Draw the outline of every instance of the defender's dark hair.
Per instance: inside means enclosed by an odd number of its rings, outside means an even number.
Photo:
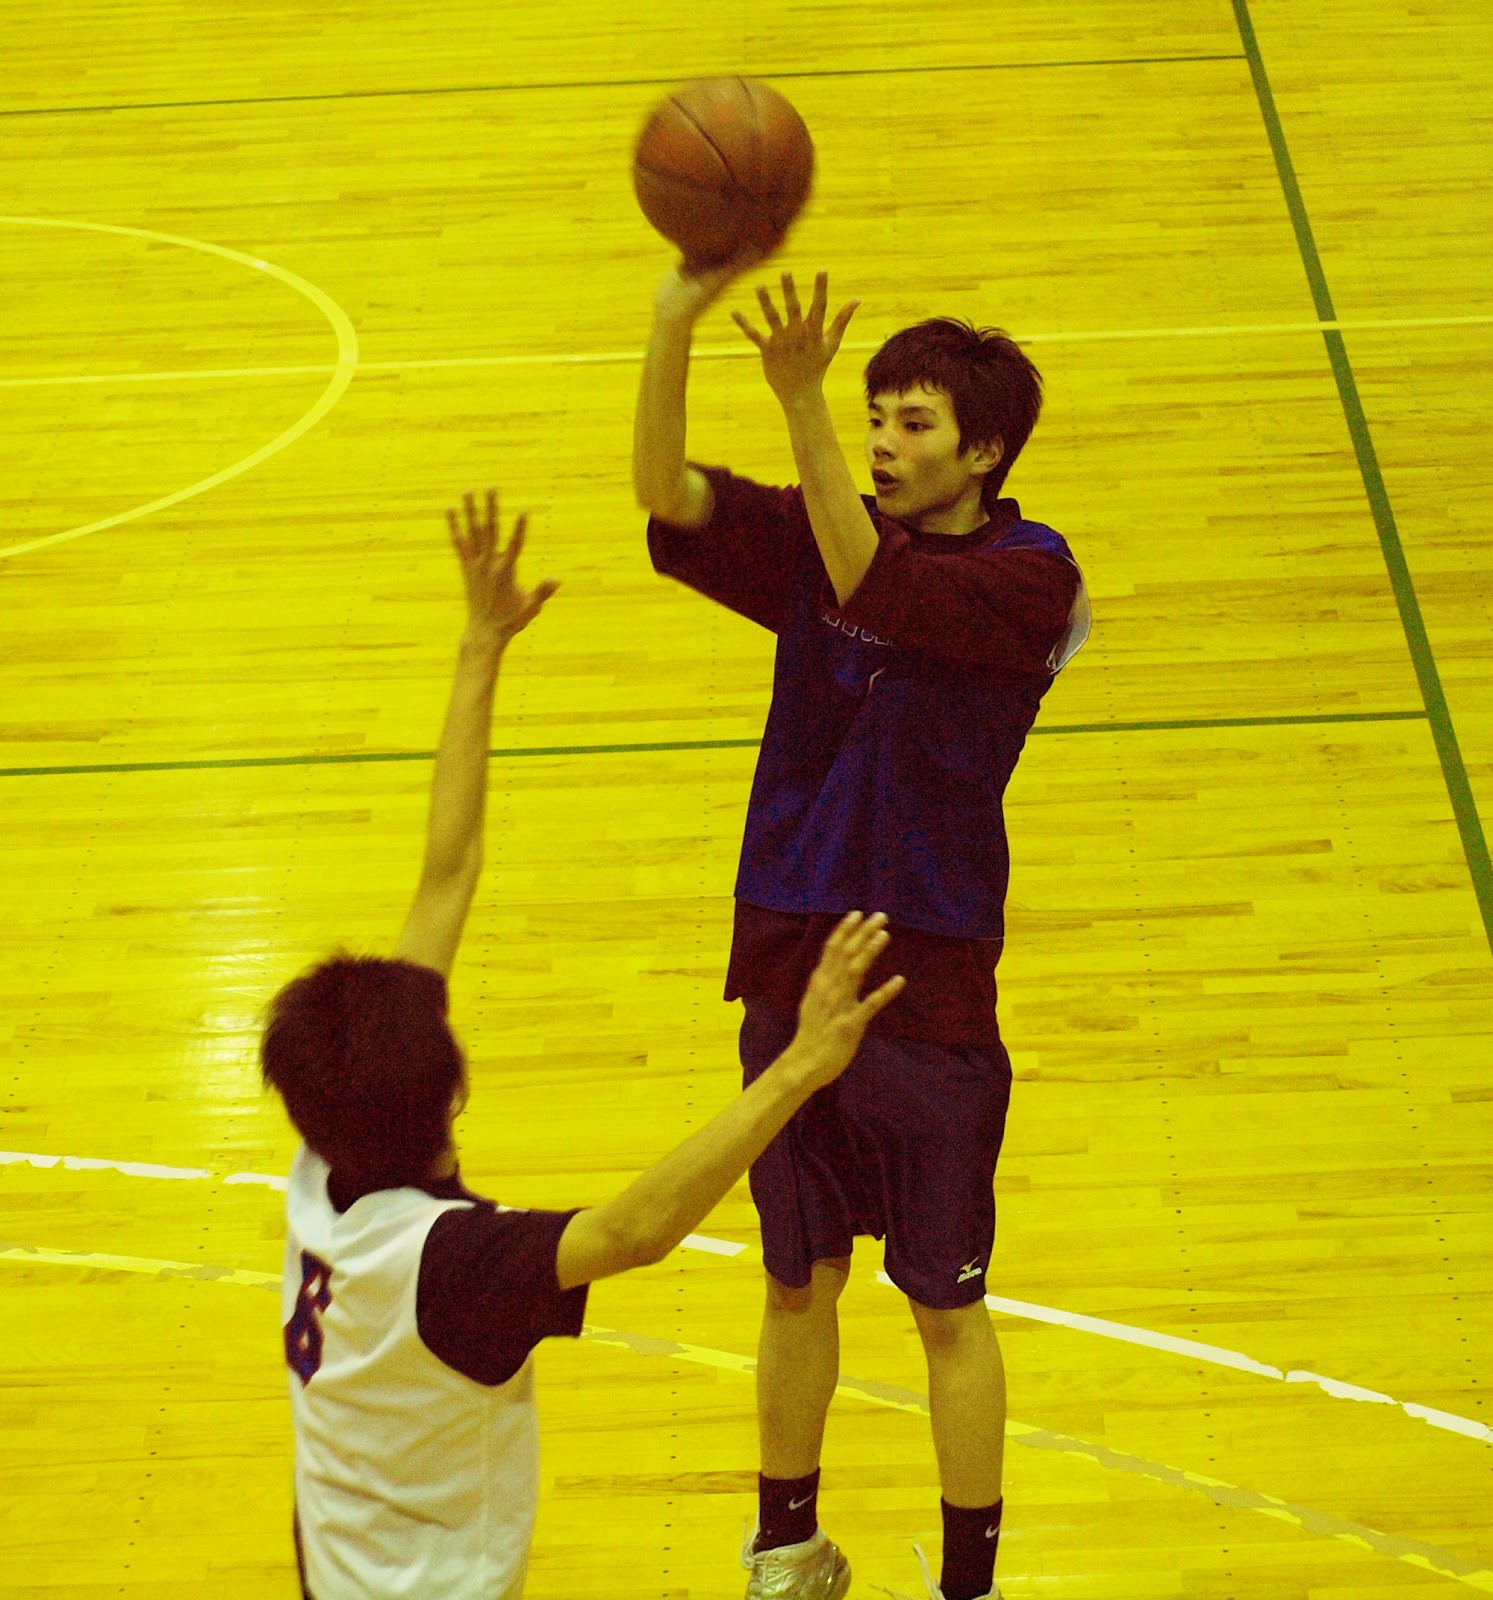
[[[1036,424],[1042,401],[1040,373],[1021,349],[1004,331],[950,318],[934,318],[902,330],[887,339],[864,370],[867,403],[881,394],[905,394],[924,385],[947,392],[960,430],[959,449],[961,455],[977,444],[1001,441],[1002,458],[986,477],[982,496],[988,505],[993,499]]]
[[[446,1021],[446,985],[438,972],[413,963],[339,953],[289,982],[272,1000],[260,1052],[264,1082],[279,1091],[291,1119],[309,1147],[344,1178],[362,1188],[399,1186],[422,1181],[446,1143],[452,1102],[464,1082],[464,1059]]]

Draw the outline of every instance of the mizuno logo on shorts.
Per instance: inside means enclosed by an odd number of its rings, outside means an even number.
[[[968,1264],[961,1269],[956,1282],[961,1283],[980,1276],[983,1269],[981,1263],[977,1260]]]

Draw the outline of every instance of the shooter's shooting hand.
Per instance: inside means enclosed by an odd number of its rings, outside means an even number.
[[[692,324],[722,295],[735,280],[765,259],[765,253],[760,250],[749,250],[718,266],[689,268],[682,260],[665,274],[655,292],[655,311],[661,317],[681,320]]]

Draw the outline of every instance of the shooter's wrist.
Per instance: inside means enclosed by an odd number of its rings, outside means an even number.
[[[653,329],[655,338],[679,342],[687,345],[691,342],[695,326],[707,307],[692,303],[682,298],[671,298],[661,289],[654,306]]]

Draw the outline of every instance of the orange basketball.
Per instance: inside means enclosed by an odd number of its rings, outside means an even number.
[[[815,153],[809,131],[790,101],[760,81],[735,77],[698,79],[686,84],[656,107],[638,137],[633,156],[633,181],[639,203],[650,224],[679,248],[689,268],[717,265],[750,248],[768,252],[778,247],[809,196]]]

